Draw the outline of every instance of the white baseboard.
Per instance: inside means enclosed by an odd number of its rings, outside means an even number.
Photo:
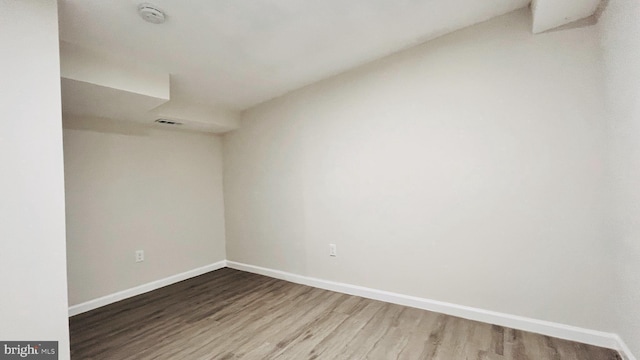
[[[69,316],[73,316],[82,313],[131,297],[155,290],[165,286],[169,285],[212,271],[226,267],[226,259],[218,262],[188,271],[151,282],[132,288],[108,295],[69,307]]]
[[[324,280],[266,268],[236,262],[227,260],[227,266],[234,269],[254,273],[309,286],[362,297],[436,312],[463,318],[545,335],[617,350],[628,360],[636,360],[628,348],[617,334],[587,329],[568,325],[481,309],[444,302],[400,294],[353,285]]]
[[[636,360],[636,358],[623,340],[616,334],[615,333],[615,337],[616,339],[618,344],[617,349],[622,356],[624,360]]]

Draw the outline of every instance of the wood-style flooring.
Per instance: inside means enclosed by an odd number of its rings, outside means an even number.
[[[225,268],[70,318],[71,346],[72,359],[107,359],[111,360],[176,359],[180,360],[213,359],[376,359],[502,360],[506,359],[601,360],[620,359],[615,351],[416,309],[323,290],[262,276]]]

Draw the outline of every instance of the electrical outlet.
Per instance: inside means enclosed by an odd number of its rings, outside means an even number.
[[[144,251],[142,250],[138,250],[136,251],[135,252],[135,262],[140,262],[144,261]]]
[[[329,244],[329,255],[333,257],[336,257],[337,255],[337,248],[336,244]]]

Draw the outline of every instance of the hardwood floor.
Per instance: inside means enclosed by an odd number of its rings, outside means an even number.
[[[599,360],[620,359],[615,351],[421,310],[308,287],[266,277],[225,268],[89,312],[72,317],[70,323],[72,359],[178,359],[182,360],[203,359],[462,359],[492,360],[507,359]]]

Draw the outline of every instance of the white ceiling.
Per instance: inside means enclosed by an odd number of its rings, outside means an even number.
[[[127,0],[60,0],[60,38],[64,41],[142,64],[171,74],[171,98],[233,109],[244,109],[311,83],[438,36],[497,16],[528,5],[529,0],[189,0],[151,0],[168,15],[166,23],[157,25],[144,22],[135,11],[141,1]]]

